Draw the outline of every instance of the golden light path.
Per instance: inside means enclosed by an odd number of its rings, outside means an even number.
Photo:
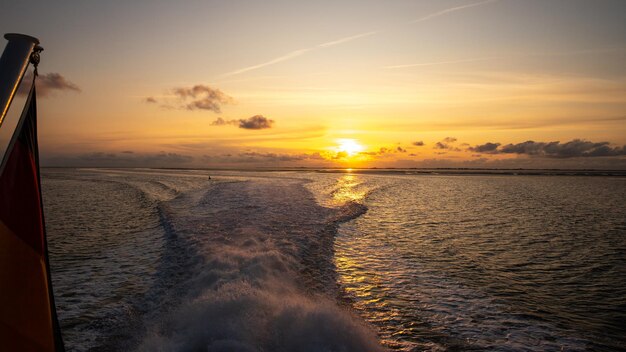
[[[333,193],[333,201],[338,204],[344,204],[348,202],[358,202],[363,200],[366,195],[366,191],[360,188],[362,182],[358,176],[350,174],[343,176],[337,180],[337,189]]]

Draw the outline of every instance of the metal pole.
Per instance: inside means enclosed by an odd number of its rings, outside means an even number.
[[[1,111],[0,118],[0,128],[2,124],[15,94],[28,66],[31,54],[35,46],[39,44],[39,40],[31,36],[13,33],[4,34],[4,37],[8,42],[0,59],[0,107]]]

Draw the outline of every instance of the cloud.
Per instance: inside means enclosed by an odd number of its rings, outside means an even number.
[[[274,123],[274,120],[269,119],[261,115],[256,115],[246,119],[236,119],[226,120],[220,117],[213,121],[210,125],[214,126],[218,126],[235,125],[243,129],[253,129],[251,130],[267,129],[271,128]]]
[[[481,145],[477,145],[473,147],[469,147],[468,150],[475,152],[482,153],[491,153],[495,152],[497,148],[502,144],[498,143],[494,143],[488,142],[486,143]]]
[[[600,53],[620,51],[624,49],[618,48],[597,48],[599,49],[594,49],[559,52],[540,52],[521,54],[517,54],[502,56],[490,56],[461,59],[436,61],[412,63],[408,64],[402,64],[383,66],[384,69],[398,69],[416,67],[421,67],[442,65],[462,63],[470,63],[496,60],[522,58],[527,58],[547,56],[547,57],[554,56],[561,56],[584,55],[592,53]]]
[[[121,164],[146,165],[164,165],[188,163],[193,160],[193,157],[176,153],[162,151],[157,153],[141,154],[136,154],[131,151],[124,151],[120,154],[114,153],[96,152],[80,155],[79,159],[86,161],[97,162],[107,162],[116,161]]]
[[[443,139],[443,140],[436,143],[435,144],[433,148],[436,149],[442,149],[454,151],[459,151],[459,149],[451,145],[457,141],[457,139],[453,137],[447,137]]]
[[[219,155],[205,155],[202,157],[203,161],[211,163],[261,163],[290,162],[297,162],[309,160],[325,160],[319,153],[304,154],[292,154],[268,152],[246,151],[245,152],[233,153],[227,153]]]
[[[308,158],[308,156],[304,154],[283,154],[271,153],[249,152],[239,153],[239,157],[249,158],[255,161],[298,161],[303,160]]]
[[[189,110],[208,110],[217,113],[221,113],[221,104],[232,104],[235,100],[220,90],[204,85],[196,85],[192,87],[175,88],[172,92],[184,102],[184,107]]]
[[[239,124],[239,120],[234,119],[232,120],[226,120],[220,117],[218,117],[218,118],[209,124],[212,126],[218,126],[233,125],[237,125]]]
[[[424,146],[424,142],[422,141],[415,141],[417,142],[413,142],[412,145],[415,146]]]
[[[376,160],[380,159],[389,158],[395,155],[403,153],[408,153],[406,149],[400,146],[391,147],[382,147],[376,150],[370,151],[364,151],[354,154],[344,151],[325,151],[321,153],[318,153],[323,159],[328,160],[337,160],[346,159],[354,157],[365,157],[366,159],[361,160]]]
[[[193,162],[194,158],[188,155],[171,152],[162,151],[154,153],[137,153],[131,150],[126,150],[118,152],[113,152],[97,151],[75,155],[59,155],[45,156],[43,161],[45,166],[62,166],[85,167],[168,167],[188,165]]]
[[[350,155],[346,152],[344,151],[340,151],[338,152],[332,156],[332,159],[336,159],[335,160],[347,158]]]
[[[610,142],[598,142],[596,143],[579,139],[575,139],[565,143],[561,143],[557,141],[553,142],[540,142],[528,141],[516,144],[508,144],[499,149],[499,153],[527,154],[533,156],[541,156],[557,158],[588,157],[598,157],[619,156],[626,155],[626,146],[618,147],[610,147]]]
[[[167,109],[205,110],[211,111],[217,113],[221,113],[222,105],[235,104],[234,98],[226,94],[220,90],[206,85],[199,84],[188,87],[180,87],[171,89],[168,93],[169,97],[160,98],[158,99],[153,96],[150,96],[143,99],[143,103],[154,104],[160,103],[160,106]]]
[[[247,119],[243,119],[239,120],[239,128],[248,129],[254,129],[254,130],[271,128],[274,122],[274,121],[265,117],[261,115],[256,115]]]
[[[601,170],[626,170],[626,158],[518,158],[496,159],[482,157],[468,160],[466,159],[439,158],[425,159],[415,159],[399,160],[392,165],[395,167],[442,168],[475,168],[498,169],[553,169],[588,170],[592,169]]]
[[[55,91],[68,91],[81,92],[81,89],[74,83],[66,79],[65,77],[58,73],[48,73],[46,74],[41,74],[37,76],[36,84],[37,94],[40,97],[50,96]],[[30,84],[21,84],[18,90],[18,94],[23,95],[29,94]],[[30,82],[33,78],[31,71],[24,77],[23,82]]]
[[[406,149],[400,146],[396,146],[398,147],[382,147],[377,150],[373,151],[366,151],[360,152],[357,154],[375,157],[381,157],[388,156],[393,154],[402,153],[406,153],[407,151]],[[342,153],[344,152],[340,152],[338,153]]]
[[[526,155],[536,157],[559,158],[598,157],[609,157],[622,156],[626,155],[626,146],[621,146],[611,147],[609,142],[593,142],[580,139],[575,139],[568,142],[562,143],[558,141],[548,142],[536,142],[531,140],[520,143],[503,145],[489,142],[484,144],[468,148],[468,150],[476,152],[494,154],[511,154]]]
[[[362,155],[375,156],[381,156],[387,154],[393,153],[396,150],[385,147],[382,147],[375,151],[365,151],[358,153]]]
[[[393,65],[385,66],[382,68],[389,69],[409,68],[412,67],[431,66],[440,65],[460,63],[467,63],[484,61],[491,60],[499,58],[500,57],[484,57],[482,58],[465,59],[459,60],[449,60],[445,61],[427,62],[415,63],[407,64]]]

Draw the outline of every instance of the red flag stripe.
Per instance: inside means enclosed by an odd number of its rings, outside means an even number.
[[[8,158],[4,171],[0,177],[0,193],[2,197],[0,201],[0,219],[20,238],[39,253],[43,255],[43,238],[42,217],[38,183],[35,162],[32,150],[23,144],[21,140],[17,140]]]

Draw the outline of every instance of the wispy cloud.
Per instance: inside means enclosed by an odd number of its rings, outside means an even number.
[[[220,114],[222,104],[232,104],[235,100],[220,90],[204,85],[196,85],[192,87],[175,88],[173,91],[176,96],[183,100],[191,99],[185,104],[185,108],[189,110],[197,110],[195,109],[209,110]]]
[[[432,13],[417,19],[410,22],[412,23],[416,23],[432,19],[433,18],[448,14],[449,13],[458,11],[473,7],[485,5],[499,1],[500,0],[487,0],[479,2],[445,9],[434,13]]]
[[[167,108],[175,108],[191,110],[205,110],[212,111],[216,113],[221,113],[221,105],[232,104],[236,101],[232,97],[215,88],[210,87],[206,85],[199,84],[191,87],[181,87],[172,89],[171,92],[176,98],[173,102],[171,98],[157,98],[150,96],[143,99],[144,102],[150,104],[157,104],[161,103],[161,106]]]
[[[226,120],[221,117],[218,117],[218,118],[209,124],[212,126],[220,126],[233,125],[237,125],[239,124],[239,120],[236,119]]]
[[[121,152],[101,151],[95,151],[82,154],[72,155],[66,155],[62,154],[56,155],[47,155],[43,163],[48,166],[65,166],[88,167],[169,167],[177,166],[188,165],[194,161],[194,157],[189,155],[162,151],[155,153],[137,153],[131,150],[126,150]]]
[[[472,58],[464,59],[449,60],[430,62],[425,62],[394,65],[384,66],[385,69],[396,69],[416,67],[430,66],[450,64],[477,62],[495,60],[506,60],[520,58],[545,57],[556,56],[588,55],[593,54],[599,54],[621,52],[625,51],[625,48],[617,47],[612,47],[608,48],[600,48],[584,49],[571,51],[549,52],[541,52],[518,54]]]
[[[269,119],[261,115],[256,115],[246,119],[238,119],[226,120],[220,117],[211,123],[212,126],[216,126],[237,125],[239,128],[253,130],[267,129],[271,128],[274,123],[274,120]]]
[[[37,78],[36,86],[38,95],[42,97],[51,95],[51,93],[58,91],[68,91],[81,92],[81,89],[74,83],[70,81],[60,74],[58,73],[49,73],[45,74],[40,74]],[[30,92],[30,85],[26,84],[21,84],[17,94],[26,95]],[[32,73],[29,72],[24,78],[24,82],[30,82],[33,78]]]
[[[440,61],[436,62],[416,63],[386,66],[383,68],[389,69],[408,68],[412,67],[429,66],[440,65],[460,63],[466,63],[484,61],[496,59],[499,57],[485,57],[483,58],[466,59],[460,60]]]
[[[386,156],[399,153],[406,153],[407,151],[406,149],[401,146],[397,146],[395,147],[382,147],[377,150],[371,151],[364,151],[359,153],[360,155],[364,155],[376,157]],[[344,153],[346,152],[338,152],[337,155],[341,155],[339,154]]]

